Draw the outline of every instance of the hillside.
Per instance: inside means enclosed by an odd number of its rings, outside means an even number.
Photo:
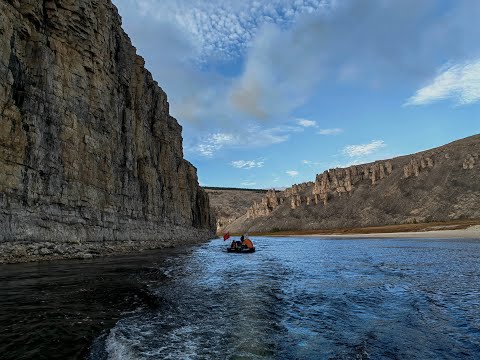
[[[217,233],[221,233],[224,228],[246,212],[249,207],[255,202],[260,202],[265,195],[267,191],[258,189],[244,189],[224,188],[206,187],[205,190],[209,196],[212,209],[217,221]]]
[[[224,231],[239,232],[264,232],[294,230],[335,229],[392,225],[480,218],[480,135],[475,135],[440,147],[415,154],[367,164],[329,170],[317,175],[315,181],[294,185],[281,192],[269,191],[262,200],[255,203],[241,216],[226,227]]]

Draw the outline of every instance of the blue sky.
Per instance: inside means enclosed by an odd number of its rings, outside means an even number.
[[[184,157],[196,165],[201,185],[256,188],[281,188],[296,183],[314,180],[316,174],[330,168],[339,167],[407,154],[438,146],[460,138],[480,133],[480,41],[480,1],[474,0],[269,0],[113,0],[123,18],[123,26],[154,77],[168,94],[172,113],[183,127]]]

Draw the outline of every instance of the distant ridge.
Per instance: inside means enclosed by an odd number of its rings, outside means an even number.
[[[265,192],[265,193],[269,190],[267,189],[258,189],[244,188],[240,188],[222,187],[205,187],[204,185],[203,189],[208,190],[226,190],[241,191],[260,192]]]
[[[262,199],[254,201],[251,207],[228,225],[224,230],[236,233],[247,231],[254,232],[261,232],[352,228],[451,221],[462,219],[480,219],[480,135],[475,135],[436,148],[409,155],[343,168],[331,169],[317,175],[313,181],[295,185],[280,192],[268,191]]]

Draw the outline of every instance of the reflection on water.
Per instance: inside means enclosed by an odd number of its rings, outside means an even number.
[[[152,253],[147,255],[82,262],[68,262],[49,265],[24,265],[2,268],[2,294],[0,316],[1,324],[21,322],[22,334],[13,324],[8,327],[10,335],[4,335],[9,344],[0,349],[3,354],[35,354],[34,358],[50,358],[63,348],[62,358],[82,357],[81,352],[90,346],[87,357],[91,359],[193,359],[214,358],[247,359],[273,358],[278,359],[437,359],[480,358],[480,241],[411,240],[327,240],[292,238],[256,238],[257,252],[252,254],[229,254],[223,251],[226,243],[216,240],[192,250],[174,250],[169,254]],[[7,312],[6,308],[24,308],[23,312]],[[31,335],[34,342],[23,342]],[[39,302],[31,301],[37,295]]]

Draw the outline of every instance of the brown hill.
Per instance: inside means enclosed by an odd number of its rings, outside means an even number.
[[[209,196],[211,207],[217,220],[217,233],[222,233],[223,229],[228,225],[244,214],[254,202],[260,202],[267,192],[266,190],[254,189],[221,188],[212,187],[206,187],[205,190]]]
[[[406,156],[343,168],[332,169],[317,175],[315,181],[292,186],[281,192],[269,191],[261,201],[253,204],[246,213],[227,226],[224,230],[232,232],[267,232],[285,230],[299,230],[332,229],[379,226],[480,218],[480,135],[475,135],[437,148]]]

